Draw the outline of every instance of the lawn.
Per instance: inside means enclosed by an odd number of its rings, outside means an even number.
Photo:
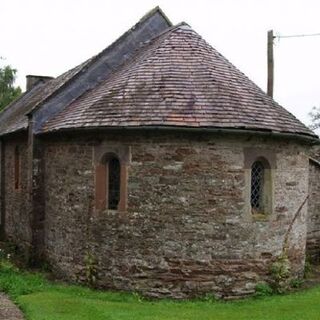
[[[230,320],[255,319],[299,320],[320,319],[320,287],[285,295],[278,295],[261,298],[253,298],[235,302],[223,302],[199,300],[181,302],[164,300],[160,301],[147,301],[134,294],[116,293],[95,291],[83,287],[62,285],[49,282],[40,274],[33,274],[19,271],[7,263],[0,266],[0,288],[9,294],[12,298],[22,309],[28,320],[133,320],[168,320],[179,319],[183,320],[196,319],[204,320],[209,319],[226,319]]]

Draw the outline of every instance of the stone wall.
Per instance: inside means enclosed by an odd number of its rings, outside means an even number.
[[[27,141],[26,137],[17,137],[13,138],[8,138],[3,141],[4,163],[4,206],[2,209],[5,216],[5,233],[8,240],[13,243],[16,244],[21,253],[26,255],[25,258],[27,261],[29,252],[31,240],[30,218],[28,212],[28,170]],[[20,184],[18,189],[15,188],[14,168],[15,164],[15,148],[18,147],[20,155]]]
[[[309,259],[313,262],[320,262],[320,148],[318,147],[313,149],[312,156],[315,161],[310,160],[309,177],[309,191],[308,216],[308,222],[307,245],[307,254]]]
[[[95,139],[85,137],[53,139],[46,141],[45,161],[46,209],[46,255],[55,272],[69,279],[84,281],[85,277],[86,257],[94,257],[97,270],[97,285],[107,288],[138,291],[151,296],[168,296],[179,298],[213,292],[221,296],[239,296],[252,293],[257,282],[268,279],[270,262],[281,253],[284,236],[295,213],[308,194],[308,159],[302,146],[283,141],[264,140],[252,137],[234,138],[226,136],[161,134],[155,135],[101,135]],[[114,145],[125,145],[131,148],[131,158],[128,174],[128,210],[124,215],[110,209],[96,216],[94,208],[94,148],[102,142]],[[263,219],[254,219],[248,210],[248,188],[244,163],[244,148],[266,149],[275,155],[276,167],[273,171],[273,183],[274,201],[273,210]],[[293,264],[293,270],[298,274],[303,273],[306,236],[306,207],[303,208],[289,237],[289,254]]]

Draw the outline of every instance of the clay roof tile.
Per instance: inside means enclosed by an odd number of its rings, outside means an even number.
[[[45,124],[42,132],[49,132],[58,130],[94,127],[143,127],[155,125],[160,126],[222,128],[235,128],[283,132],[314,136],[313,132],[259,88],[223,56],[213,48],[186,24],[183,23],[171,28],[153,40],[149,42],[130,59],[103,82],[74,101],[61,112]]]

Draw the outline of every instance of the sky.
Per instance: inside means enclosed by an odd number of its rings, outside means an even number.
[[[209,43],[265,91],[267,80],[267,31],[273,29],[275,35],[288,35],[320,33],[320,0],[314,0],[160,0],[44,0],[0,0],[0,56],[4,58],[0,62],[0,66],[9,64],[19,71],[16,84],[25,90],[25,75],[30,74],[56,76],[75,66],[101,51],[137,22],[147,12],[158,4],[174,24],[185,21]],[[320,107],[320,36],[312,37],[274,39],[275,73],[274,99],[307,125],[311,122],[308,114],[313,107]]]

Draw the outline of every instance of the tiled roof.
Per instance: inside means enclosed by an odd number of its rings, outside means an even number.
[[[38,83],[35,87],[28,91],[7,107],[0,114],[0,136],[28,128],[28,115],[32,115],[34,119],[33,133],[38,133],[43,123],[66,106],[72,101],[81,95],[86,91],[92,88],[109,76],[111,72],[134,54],[135,50],[143,45],[145,40],[149,40],[158,35],[172,25],[170,21],[159,7],[155,7],[144,16],[131,28],[109,46],[95,56],[85,62],[56,78],[45,83]]]
[[[39,83],[35,85],[32,89],[26,92],[20,97],[15,101],[6,107],[0,114],[0,135],[2,135],[14,132],[28,128],[28,121],[27,114],[37,107],[47,99],[51,96],[67,82],[84,68],[88,63],[92,59],[90,59],[85,62],[70,70],[64,73],[58,77],[49,81],[45,83]]]
[[[65,109],[45,124],[43,131],[46,132],[67,129],[107,127],[146,127],[150,126],[208,128],[219,128],[261,130],[309,135],[315,134],[291,114],[274,101],[186,24],[181,24],[170,29],[146,45],[130,60],[99,85],[74,101]]]

